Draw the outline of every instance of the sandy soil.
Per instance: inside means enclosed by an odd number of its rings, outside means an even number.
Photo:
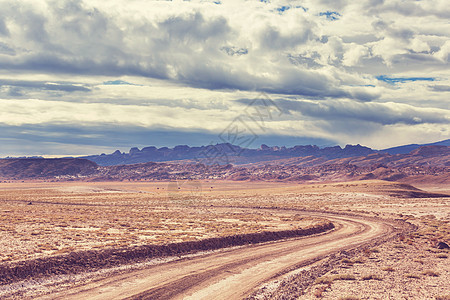
[[[242,262],[236,265],[227,265],[225,257],[218,272],[214,272],[210,256],[201,257],[204,268],[198,271],[193,263],[192,272],[186,279],[190,286],[181,291],[176,288],[183,276],[182,272],[172,278],[176,283],[165,282],[166,286],[163,290],[176,290],[176,295],[202,297],[230,289],[239,294],[228,294],[233,298],[239,298],[263,287],[257,294],[260,299],[281,299],[290,298],[313,299],[323,297],[327,299],[342,299],[354,297],[364,299],[431,299],[445,296],[449,289],[448,254],[433,247],[438,240],[450,243],[450,198],[426,194],[404,184],[376,181],[300,185],[295,183],[234,182],[204,181],[168,183],[130,182],[83,183],[77,182],[58,183],[42,182],[0,183],[0,245],[3,262],[56,255],[73,251],[153,243],[163,243],[239,233],[296,228],[313,224],[319,219],[306,214],[304,210],[327,212],[339,212],[348,220],[349,214],[362,216],[364,226],[371,222],[368,232],[372,234],[385,221],[370,221],[372,217],[387,219],[400,219],[419,226],[416,232],[395,238],[380,245],[341,252],[343,246],[365,243],[375,238],[379,242],[377,232],[372,236],[357,235],[348,243],[333,239],[322,243],[318,238],[309,238],[317,247],[292,241],[292,249],[287,244],[275,243],[270,253],[255,253],[253,263]],[[146,267],[141,275],[127,272],[117,286],[126,291],[133,285],[133,292],[155,293],[161,282],[153,284],[145,278],[153,267]],[[310,271],[292,270],[292,266],[316,260],[320,253],[333,254],[316,263],[317,268]],[[421,182],[419,187],[434,193],[449,193],[449,188],[438,184]],[[238,251],[240,258],[252,254],[253,248]],[[85,282],[80,278],[65,286],[69,287]],[[286,257],[275,254],[287,248]],[[242,282],[247,283],[240,289],[233,285]],[[274,262],[276,273],[270,273],[272,266],[270,261]],[[133,281],[129,274],[135,274],[139,280]],[[43,288],[41,294],[55,289]],[[35,287],[39,290],[39,283],[32,283]],[[184,261],[172,263],[190,264]],[[168,264],[157,268],[169,268]],[[146,288],[139,287],[144,281]],[[273,278],[274,274],[285,276]],[[289,270],[289,277],[284,275]],[[391,266],[394,270],[386,270]]]
[[[362,254],[354,258],[342,259],[337,267],[319,278],[300,299],[320,298],[325,299],[338,299],[348,297],[354,297],[360,299],[434,299],[449,295],[450,269],[449,251],[430,249],[426,246],[416,244],[410,245],[401,241],[393,241],[372,249],[376,252]],[[334,280],[329,283],[321,283],[322,279],[335,278],[343,275],[349,275],[352,280]]]
[[[352,217],[343,217],[321,214],[316,216],[327,218],[338,224],[338,228],[331,233],[309,238],[304,238],[237,249],[218,254],[209,255],[189,260],[184,260],[158,266],[145,270],[112,277],[57,294],[53,294],[42,299],[77,299],[81,298],[98,299],[105,299],[133,297],[142,297],[150,299],[240,299],[248,294],[261,283],[293,266],[299,265],[317,257],[328,254],[338,249],[342,249],[356,246],[392,230],[390,226],[380,222]]]
[[[11,262],[26,259],[40,258],[83,250],[132,246],[148,244],[164,244],[170,242],[179,242],[206,238],[266,231],[289,230],[316,224],[319,220],[286,215],[282,212],[272,213],[262,212],[250,214],[239,209],[227,210],[215,210],[208,204],[202,204],[201,208],[195,206],[199,200],[188,191],[167,192],[168,183],[150,184],[141,184],[105,183],[81,185],[77,183],[18,183],[14,184],[0,184],[0,262]],[[226,183],[221,190],[228,190]]]

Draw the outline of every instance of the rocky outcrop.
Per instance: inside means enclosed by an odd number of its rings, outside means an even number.
[[[68,158],[51,159],[37,158],[26,158],[22,159],[0,159],[0,178],[11,179],[32,179],[55,178],[63,177],[68,178],[73,176],[80,177],[86,177],[95,174],[98,170],[97,164],[86,159]]]
[[[295,146],[290,148],[274,146],[270,147],[263,144],[259,149],[252,149],[244,148],[226,143],[220,144],[197,147],[190,147],[186,145],[178,145],[173,148],[161,147],[163,148],[150,147],[146,147],[141,150],[135,147],[131,148],[128,153],[123,153],[118,150],[111,154],[106,154],[83,157],[104,166],[141,163],[148,162],[163,162],[185,160],[207,164],[243,164],[297,157],[303,157],[312,156],[318,158],[332,159],[359,156],[364,156],[372,153],[376,153],[376,151],[360,145],[348,145],[343,148],[339,146],[322,148],[310,145],[302,146]]]

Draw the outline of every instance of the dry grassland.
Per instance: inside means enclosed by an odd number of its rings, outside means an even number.
[[[150,244],[162,244],[238,234],[297,229],[320,223],[322,220],[280,213],[258,212],[253,213],[237,208],[216,208],[213,206],[231,204],[223,200],[221,194],[227,194],[227,187],[218,191],[193,195],[191,190],[167,192],[168,183],[150,184],[119,184],[103,183],[81,185],[77,183],[17,183],[0,185],[0,262],[23,260],[62,254],[82,250]]]
[[[378,246],[351,255],[343,253],[337,265],[323,274],[306,291],[293,293],[293,289],[301,278],[291,275],[287,278],[279,279],[269,293],[260,293],[259,299],[291,297],[305,299],[447,299],[450,279],[450,251],[435,249],[435,243],[440,240],[450,244],[450,198],[443,197],[415,198],[410,196],[418,191],[404,184],[380,181],[369,181],[302,185],[294,183],[258,182],[203,181],[173,184],[157,182],[97,183],[72,182],[60,183],[40,182],[0,183],[0,263],[50,256],[81,250],[149,244],[161,244],[246,233],[304,228],[324,221],[299,214],[284,213],[283,209],[318,210],[334,212],[349,212],[362,215],[405,220],[418,226],[417,231]],[[449,193],[448,187],[428,185],[424,189],[432,192]],[[271,212],[258,209],[263,207],[282,209]]]

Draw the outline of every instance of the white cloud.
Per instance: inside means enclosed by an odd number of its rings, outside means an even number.
[[[383,144],[395,145],[402,140],[397,137],[412,130],[402,124],[407,118],[426,138],[411,133],[405,140],[446,138],[448,124],[430,125],[427,111],[448,114],[448,91],[442,87],[450,86],[449,69],[450,38],[449,9],[445,0],[417,1],[275,1],[227,1],[217,5],[210,1],[93,1],[0,0],[0,123],[9,125],[58,123],[71,124],[132,124],[149,128],[169,127],[175,130],[198,130],[218,132],[239,114],[242,107],[236,100],[249,99],[264,91],[274,99],[296,99],[349,108],[357,117],[336,113],[333,129],[326,114],[317,114],[306,120],[296,113],[268,123],[270,132],[280,134],[287,131],[323,138],[339,137],[342,143],[364,139],[371,147]],[[433,85],[442,88],[432,88],[429,81],[407,81],[391,84],[375,79],[380,75],[396,78],[425,77],[434,78]],[[365,120],[380,117],[385,108],[389,113],[390,122],[365,125]],[[102,81],[121,79],[138,85],[101,85]],[[347,123],[366,131],[366,135],[353,132]],[[381,141],[380,132],[388,133]]]
[[[410,49],[416,52],[426,52],[430,51],[430,47],[427,42],[423,40],[418,37],[415,37],[410,43]]]
[[[363,45],[358,45],[354,43],[352,43],[346,46],[347,50],[344,55],[343,60],[342,62],[344,66],[349,66],[349,67],[357,65],[360,62],[361,58],[366,57],[368,56],[369,52],[367,47]]]
[[[436,57],[437,57],[445,63],[449,64],[448,63],[450,60],[450,40],[447,40],[441,48],[435,53]]]

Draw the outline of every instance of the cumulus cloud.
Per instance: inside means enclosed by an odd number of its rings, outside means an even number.
[[[450,110],[431,108],[422,108],[404,104],[390,102],[384,103],[364,103],[346,100],[338,101],[334,100],[318,102],[302,100],[298,101],[288,100],[278,100],[277,104],[283,108],[289,110],[294,110],[299,112],[303,115],[323,119],[328,121],[337,120],[357,120],[361,122],[366,122],[375,123],[383,125],[402,124],[411,124],[411,125],[424,123],[437,124],[450,124]]]
[[[448,63],[450,59],[450,41],[446,41],[434,55],[445,63]]]
[[[347,49],[343,57],[343,61],[342,62],[344,66],[353,66],[358,64],[362,58],[367,56],[369,55],[369,51],[367,47],[363,45],[359,45],[354,43],[352,43],[346,47]]]
[[[176,131],[192,130],[219,134],[242,111],[244,99],[251,99],[261,92],[278,101],[285,111],[283,116],[268,123],[266,133],[273,136],[295,131],[298,135],[337,141],[344,143],[363,138],[376,148],[379,132],[389,132],[391,146],[396,144],[405,124],[421,129],[409,137],[411,143],[425,132],[430,139],[448,139],[448,102],[450,37],[449,8],[445,0],[417,1],[311,1],[229,1],[221,3],[210,1],[108,1],[28,0],[12,1],[0,0],[0,121],[5,126],[15,126],[55,124],[115,124],[120,127],[135,124],[151,131],[166,127]],[[392,84],[379,78],[403,79]],[[435,82],[418,81],[413,78],[432,78]],[[366,135],[354,133],[354,128],[366,131]]]
[[[257,24],[250,24],[234,19],[233,15],[217,16],[217,10],[184,4],[178,13],[170,11],[157,18],[150,18],[141,12],[138,17],[130,18],[114,15],[104,8],[90,6],[85,2],[38,2],[24,3],[5,4],[2,11],[8,24],[13,17],[15,26],[10,26],[10,37],[4,45],[18,54],[11,57],[0,57],[0,65],[4,68],[35,72],[48,72],[72,74],[107,75],[130,75],[178,81],[189,86],[213,89],[261,90],[274,93],[293,94],[322,97],[355,97],[352,93],[345,92],[334,79],[321,72],[293,65],[287,58],[289,52],[295,54],[297,50],[318,39],[315,20],[302,9],[281,16],[261,7]],[[223,54],[223,47],[246,49],[247,55],[240,60]],[[243,26],[255,35],[249,36],[241,33],[238,26]],[[238,8],[232,5],[230,12]]]

